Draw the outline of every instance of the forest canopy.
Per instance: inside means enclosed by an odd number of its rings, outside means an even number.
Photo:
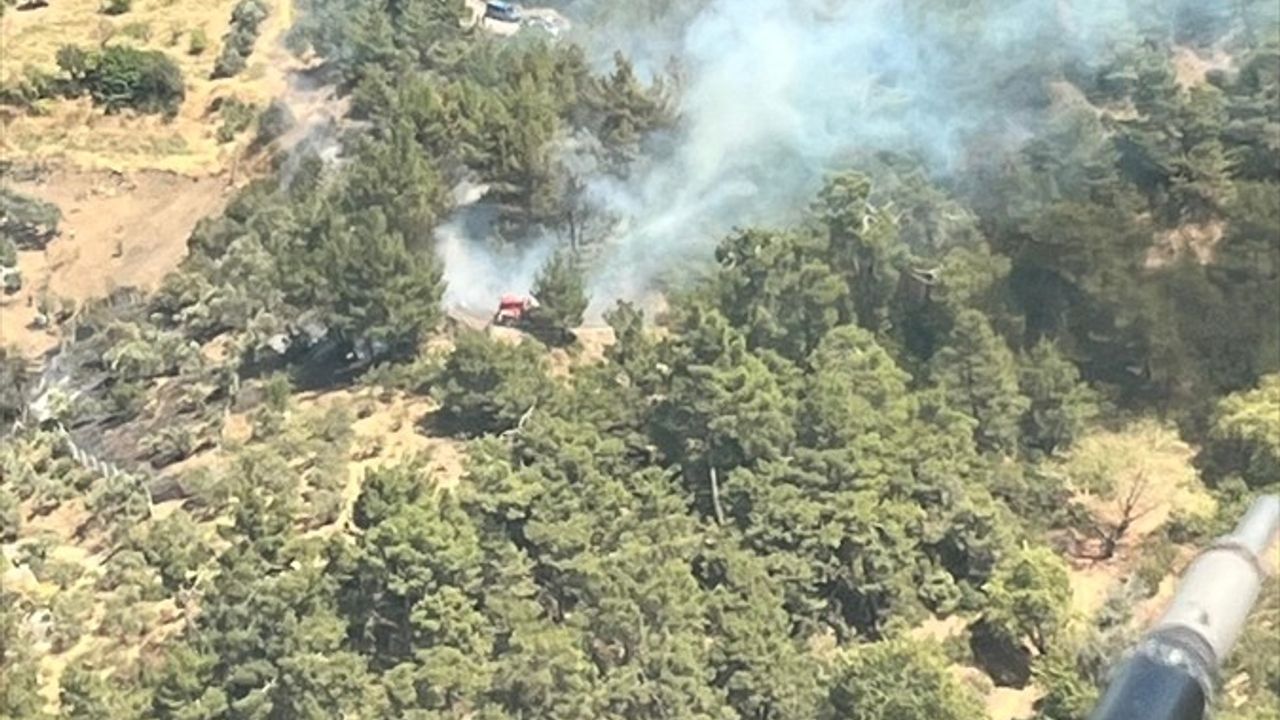
[[[769,212],[706,236],[704,222],[612,216],[620,189],[676,162],[697,108],[698,66],[656,68],[567,33],[486,34],[459,0],[303,1],[289,42],[350,105],[331,155],[292,147],[190,234],[187,257],[153,294],[122,292],[79,309],[58,362],[42,367],[0,348],[0,562],[30,572],[46,595],[0,587],[0,717],[219,719],[347,718],[613,720],[884,720],[984,718],[993,686],[1028,691],[1035,718],[1082,720],[1164,578],[1259,494],[1280,488],[1280,29],[1266,2],[1135,4],[1126,35],[1082,60],[1059,38],[1001,82],[1001,109],[1020,124],[973,131],[964,158],[942,170],[920,148],[860,148],[817,170],[793,207],[748,192]],[[539,302],[523,329],[485,327],[447,300],[459,281],[439,231],[478,207],[492,215],[490,244],[540,259],[527,288]],[[57,54],[66,82],[108,108],[173,113],[184,97],[181,74],[163,55],[112,46]],[[1247,701],[1222,709],[1224,719],[1263,720],[1280,698],[1280,674],[1266,639],[1276,626],[1276,588],[1270,588],[1229,672]],[[637,226],[679,227],[647,250],[672,255],[635,296],[605,297],[620,240]],[[989,28],[982,4],[905,2],[902,15],[962,50]],[[656,1],[563,9],[603,28],[622,21],[659,33],[708,7]],[[4,190],[0,238],[26,251],[57,233],[57,208]],[[62,561],[57,540],[30,529],[60,508],[77,508],[102,560],[92,571]],[[254,45],[266,5],[242,0],[221,53],[219,76],[236,76]],[[268,105],[253,152],[271,153],[294,121],[283,101]],[[1082,566],[1113,573],[1095,605],[1082,609],[1072,587]],[[39,653],[79,651],[49,692]],[[1230,59],[1190,82],[1178,62],[1189,53]],[[432,453],[382,453],[406,436],[431,438]],[[892,77],[872,93],[894,98]]]

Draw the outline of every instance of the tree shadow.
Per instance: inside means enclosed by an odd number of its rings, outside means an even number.
[[[1028,650],[996,632],[987,623],[980,621],[970,627],[969,644],[976,665],[988,675],[997,686],[1004,687],[1025,688],[1031,679],[1031,654]]]

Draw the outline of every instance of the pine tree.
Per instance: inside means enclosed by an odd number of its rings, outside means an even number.
[[[984,717],[984,711],[972,691],[959,684],[950,671],[940,649],[906,640],[895,640],[868,644],[854,649],[838,669],[821,718],[825,720],[903,720],[909,718],[933,718],[937,720],[968,720]]]
[[[589,303],[586,290],[584,273],[576,254],[570,250],[561,249],[552,254],[536,277],[532,291],[539,304],[534,313],[534,320],[538,323],[547,325],[562,336],[568,335],[574,327],[580,326]]]
[[[1078,369],[1049,342],[1040,342],[1023,358],[1019,372],[1019,389],[1030,403],[1021,421],[1021,438],[1024,446],[1046,455],[1067,447],[1082,434],[1085,426],[1098,412],[1096,393],[1080,381]]]
[[[978,422],[973,438],[981,450],[1009,453],[1016,449],[1018,437],[1018,422],[1030,403],[1019,392],[1015,359],[1005,342],[993,331],[985,317],[980,312],[969,310],[958,315],[950,343],[937,353],[933,362],[933,379],[944,390],[952,407],[969,415]]]
[[[1015,641],[1028,640],[1042,656],[1049,651],[1056,635],[1065,627],[1070,612],[1071,586],[1065,563],[1051,551],[1045,548],[1025,548],[1003,559],[984,589],[987,599],[984,614],[985,621],[1006,637]]]

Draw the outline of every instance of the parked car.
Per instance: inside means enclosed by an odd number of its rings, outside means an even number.
[[[491,19],[503,22],[520,22],[521,18],[520,10],[514,4],[500,0],[490,0],[486,2],[485,11],[485,17]]]

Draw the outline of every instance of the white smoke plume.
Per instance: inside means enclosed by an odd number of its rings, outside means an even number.
[[[623,221],[592,271],[593,306],[597,311],[619,298],[637,299],[662,273],[710,259],[709,248],[730,228],[755,224],[782,225],[810,200],[826,174],[878,149],[913,153],[941,176],[965,163],[967,143],[974,137],[1024,137],[1043,88],[1027,69],[1064,60],[1089,61],[1118,42],[1134,42],[1136,27],[1167,21],[1163,3],[1152,0],[1038,0],[951,2],[939,0],[659,0],[619,3],[608,0],[582,0],[565,8],[578,24],[571,37],[603,60],[621,48],[642,72],[658,73],[673,65],[679,69],[678,126],[670,152],[637,168],[625,182],[601,173],[587,182],[589,200]],[[470,282],[476,258],[459,250],[469,236],[447,239],[446,243],[470,265],[447,270],[450,282]],[[526,257],[512,266],[518,272],[507,285],[522,283]]]

